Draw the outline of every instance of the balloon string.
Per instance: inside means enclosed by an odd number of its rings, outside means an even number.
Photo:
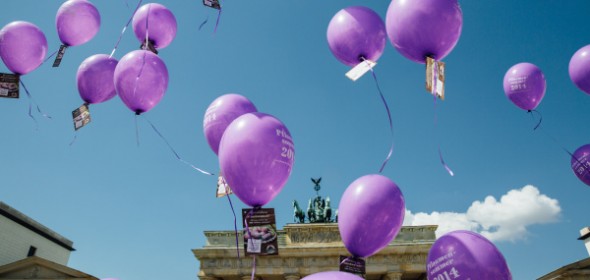
[[[77,131],[75,131],[73,139],[69,144],[70,147],[76,142],[77,138]]]
[[[234,216],[234,222],[235,234],[236,244],[236,248],[238,259],[240,258],[239,243],[238,236],[237,223],[237,219],[233,205],[232,201],[231,200],[230,195],[228,191],[228,187],[225,188],[226,195],[228,199],[232,212]],[[224,177],[221,176],[222,180],[222,183],[227,186],[227,184]]]
[[[42,65],[49,60],[54,56],[56,55],[59,50],[59,49],[55,51],[51,54],[51,55],[46,58],[41,64]]]
[[[150,49],[149,46],[149,20],[151,5],[147,7],[149,8],[148,9],[146,18],[145,29],[146,29],[145,44],[146,49]],[[145,55],[144,57],[144,65],[145,63]],[[143,65],[142,68],[143,70]]]
[[[390,159],[394,148],[393,129],[391,113],[388,105],[384,96],[382,92],[377,78],[375,73],[373,69],[371,67],[371,73],[375,82],[378,91],[387,113],[388,117],[389,125],[391,136],[391,143],[389,151],[387,156],[383,162],[379,170],[379,173],[382,173],[386,165]]]
[[[255,279],[256,267],[256,255],[253,255],[253,262],[252,267],[251,280],[254,280]]]
[[[165,137],[161,134],[151,121],[150,121],[145,117],[143,118],[149,123],[152,128],[160,137],[167,145],[174,155],[179,161],[204,174],[209,175],[215,175],[209,172],[208,172],[196,167],[192,164],[188,162],[181,158]]]
[[[123,28],[119,37],[110,55],[110,59],[114,55],[126,30],[131,22],[135,14],[140,7],[141,4],[143,0],[139,0],[136,8],[124,27]]]
[[[542,120],[542,116],[541,113],[535,110],[531,110],[528,112],[532,114],[531,115],[533,122],[536,122],[533,112],[537,113],[538,114],[540,119],[539,118],[538,124],[533,128],[534,132],[538,128],[544,135],[550,139],[559,147],[572,158],[576,160],[576,162],[582,166],[586,172],[590,172],[590,171],[586,165],[582,163],[580,159],[577,157],[560,143],[555,137],[545,132],[544,130],[540,129],[540,124]]]
[[[216,33],[219,24],[222,11],[222,9],[220,5],[220,9],[219,9],[217,18],[216,23],[214,30],[214,33]]]
[[[249,213],[246,216],[244,220],[244,224],[246,228],[246,232],[248,236],[247,240],[248,240],[250,240],[251,236],[250,230],[248,224],[248,219],[252,217],[256,208],[255,206],[254,208],[250,209]],[[251,280],[255,280],[254,279],[256,268],[256,255],[253,255],[253,262],[252,269]],[[246,246],[246,253],[247,251],[248,241],[246,241],[245,248]]]
[[[198,30],[200,31],[204,25],[208,22],[209,18],[209,16],[207,16],[207,17],[199,26]]]
[[[437,146],[440,161],[443,166],[450,176],[454,176],[454,173],[444,160],[440,146],[440,142],[438,140],[437,142]],[[437,109],[436,103],[437,105],[437,100],[436,91],[433,95],[434,118],[434,125],[435,133],[437,136],[436,138],[438,139],[438,132],[437,128],[438,124]],[[433,83],[433,87],[436,87],[436,80],[438,79],[434,79]],[[435,62],[434,69],[438,68],[436,60]],[[437,70],[434,70],[434,74],[436,74],[432,76],[438,75]]]
[[[52,117],[45,113],[41,110],[39,105],[35,102],[32,96],[28,90],[22,79],[20,79],[20,83],[25,90],[25,92],[29,99],[29,116],[37,123],[36,119],[32,116],[32,104],[36,104],[35,105],[39,114],[48,119],[52,119]]]
[[[137,121],[139,114],[136,114],[135,117],[135,126],[136,138],[136,142],[138,148],[140,146],[139,135],[138,121]]]

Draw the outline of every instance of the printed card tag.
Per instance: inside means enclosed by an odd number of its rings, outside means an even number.
[[[152,42],[148,40],[147,43],[147,47],[145,41],[140,45],[140,49],[143,50],[148,50],[152,52],[157,55],[158,53],[157,49],[155,47]]]
[[[242,218],[244,229],[244,248],[247,255],[278,255],[279,248],[278,247],[278,234],[276,228],[276,221],[274,208],[262,208],[256,209],[250,215],[251,209],[242,209]]]
[[[364,276],[366,273],[366,269],[365,260],[361,258],[349,257],[340,255],[340,271],[359,275]]]
[[[87,104],[83,104],[83,105],[73,111],[72,113],[74,125],[76,131],[90,123],[91,119],[89,109]]]
[[[203,4],[208,7],[210,7],[219,10],[221,9],[221,5],[219,0],[203,0]]]
[[[377,63],[369,60],[364,60],[364,61],[360,63],[346,73],[346,76],[353,81],[357,80],[369,71],[376,66]]]
[[[426,62],[426,91],[436,96],[442,100],[444,100],[444,94],[445,72],[445,62],[436,61],[428,56]]]
[[[19,75],[13,74],[0,73],[0,97],[7,98],[19,98]]]
[[[59,67],[60,64],[62,60],[66,50],[67,46],[65,45],[61,45],[56,57],[55,61],[54,59],[53,67]]]
[[[216,196],[217,198],[226,196],[233,193],[231,189],[225,180],[221,173],[220,173],[218,177],[217,186]]]

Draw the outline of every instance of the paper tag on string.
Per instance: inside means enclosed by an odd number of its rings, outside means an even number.
[[[73,119],[74,125],[76,131],[90,123],[91,119],[89,109],[87,104],[83,104],[83,105],[73,111],[72,112]]]
[[[140,45],[140,49],[143,50],[148,50],[152,52],[157,55],[158,53],[157,49],[155,47],[152,42],[148,40],[147,43],[147,47],[145,41]]]
[[[0,97],[7,98],[19,98],[19,75],[13,74],[0,73]]]
[[[276,221],[274,208],[261,208],[259,209],[255,209],[252,215],[250,215],[251,209],[242,209],[242,218],[244,229],[244,248],[247,255],[278,255],[279,251],[278,244],[278,234],[276,228]]]
[[[60,64],[62,60],[66,50],[67,46],[65,45],[61,45],[56,57],[53,64],[53,67],[59,67]]]
[[[363,276],[366,274],[366,267],[365,262],[366,261],[361,258],[349,257],[340,255],[340,263],[339,270],[341,271]]]
[[[353,81],[357,80],[373,68],[377,63],[369,60],[364,60],[354,67],[349,71],[346,74],[347,77]]]
[[[223,177],[221,173],[220,173],[218,177],[217,185],[216,196],[217,198],[226,196],[233,193],[231,189]]]
[[[425,78],[426,86],[426,91],[438,97],[442,100],[444,100],[444,93],[445,71],[445,63],[437,61],[427,56],[426,61],[426,80]]]
[[[203,4],[208,7],[210,7],[219,10],[221,9],[221,5],[219,0],[203,0]]]

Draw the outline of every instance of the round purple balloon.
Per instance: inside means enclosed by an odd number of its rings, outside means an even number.
[[[203,123],[204,134],[209,145],[215,154],[218,154],[219,145],[224,132],[231,122],[240,116],[246,113],[257,112],[257,110],[253,103],[245,97],[241,95],[232,93],[223,95],[217,98],[210,104],[205,113]]]
[[[56,26],[59,37],[62,43],[67,46],[75,46],[83,44],[91,40],[96,35],[99,30],[101,21],[99,12],[91,2],[84,0],[68,0],[61,5],[56,16]]]
[[[476,233],[470,231],[458,230],[446,234],[436,240],[429,252],[427,259],[427,269],[428,279],[467,279],[490,280],[508,280],[512,279],[511,273],[503,256],[494,245],[484,237]]]
[[[325,272],[320,272],[309,275],[301,279],[302,280],[362,280],[364,279],[360,277],[353,274],[344,272],[336,271],[327,271]]]
[[[590,186],[590,144],[582,146],[575,151],[571,159],[571,167],[573,171],[579,179],[587,185]]]
[[[569,64],[569,74],[572,81],[578,88],[587,94],[590,94],[590,45],[587,45],[578,50],[572,57]]]
[[[450,53],[457,43],[461,34],[463,19],[462,12],[457,0],[392,0],[389,6],[386,17],[386,27],[389,39],[393,46],[404,56],[409,59],[419,63],[425,63],[426,57],[430,57],[436,60],[441,60]]]
[[[222,136],[219,148],[219,160],[221,172],[234,193],[242,202],[253,207],[260,207],[268,203],[282,190],[290,175],[294,163],[295,149],[290,133],[283,123],[271,115],[260,113],[246,113],[233,121],[226,129]]]
[[[159,102],[166,92],[168,84],[168,71],[166,66],[162,60],[155,54],[149,51],[141,50],[136,50],[127,54],[120,60],[115,69],[114,77],[115,87],[119,96],[128,108],[137,114],[149,111]]]
[[[377,61],[382,54],[386,43],[386,36],[385,25],[377,13],[367,7],[357,6],[352,6],[341,10],[334,15],[329,24],[327,31],[327,38],[330,50],[337,59],[343,63],[350,66],[355,66],[365,59],[373,61]]]
[[[530,63],[520,63],[511,67],[506,73],[503,80],[503,86],[506,96],[517,106],[525,110],[532,110],[536,108],[544,97],[546,89],[546,83],[544,75],[538,67]]]
[[[113,98],[116,94],[114,83],[114,74],[118,61],[110,56],[103,54],[96,54],[85,59],[81,64],[78,69],[76,77],[78,90],[81,97],[87,104],[95,104],[107,101]]]
[[[47,51],[47,41],[43,32],[35,25],[31,23],[23,21],[14,21],[3,27],[0,31],[0,57],[11,72],[20,75],[24,75],[34,70],[42,64]]]
[[[170,44],[175,37],[177,30],[177,24],[175,16],[163,5],[155,3],[151,3],[142,6],[135,14],[132,22],[134,33],[140,42],[146,42],[146,32],[147,34],[147,39],[153,44],[155,48],[160,49],[164,48]]]
[[[403,223],[405,212],[405,204],[403,194],[397,185],[387,177],[377,174],[362,176],[350,184],[340,200],[338,226],[344,245],[353,256],[358,257],[369,257],[388,245],[395,237],[398,233]]]

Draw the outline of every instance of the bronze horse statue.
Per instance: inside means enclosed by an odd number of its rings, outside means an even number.
[[[305,214],[301,208],[299,206],[297,201],[295,200],[293,201],[294,213],[294,222],[299,223],[304,223],[305,221]]]

